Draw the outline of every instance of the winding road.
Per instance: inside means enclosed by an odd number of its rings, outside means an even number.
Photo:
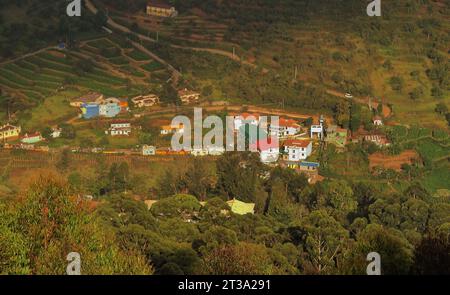
[[[182,49],[195,51],[200,52],[207,52],[213,54],[224,56],[242,64],[256,68],[258,66],[243,59],[237,55],[227,51],[219,49],[212,48],[192,47],[171,44],[170,47],[178,49]],[[107,24],[111,27],[122,32],[132,34],[138,37],[139,39],[151,42],[157,42],[157,40],[141,34],[135,32],[124,26],[117,23],[111,18],[108,16]],[[96,14],[98,10],[92,2],[91,0],[85,0],[85,4],[88,9],[94,14]],[[164,64],[172,70],[176,71],[170,64],[164,61],[152,53],[151,56],[159,62]],[[135,42],[133,45],[139,45],[138,49],[144,48],[143,46]],[[180,75],[181,74],[177,71]]]
[[[130,40],[133,46],[137,48],[151,57],[151,58],[164,65],[172,72],[172,82],[176,85],[181,75],[181,74],[177,69],[167,62],[152,52],[147,49],[139,43]],[[156,42],[156,40],[138,33],[132,31],[126,27],[115,22],[108,15],[107,23],[109,26],[124,33],[136,35],[140,40],[144,40],[152,42]],[[98,11],[98,10],[93,3],[89,0],[85,0],[85,4],[88,9],[95,15]]]

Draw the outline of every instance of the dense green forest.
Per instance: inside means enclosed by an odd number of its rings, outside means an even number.
[[[223,274],[365,274],[367,253],[374,251],[380,253],[382,260],[382,273],[387,274],[448,274],[450,242],[450,205],[448,197],[431,196],[419,183],[412,183],[402,192],[379,189],[370,182],[352,182],[336,179],[329,179],[310,186],[305,177],[290,170],[263,167],[255,154],[230,153],[217,160],[215,174],[208,167],[208,160],[195,159],[185,174],[169,169],[160,179],[156,191],[159,201],[148,208],[144,202],[132,196],[139,186],[126,163],[114,164],[109,169],[102,169],[97,179],[80,181],[84,177],[72,175],[68,180],[53,180],[55,175],[41,176],[19,200],[10,201],[4,200],[0,208],[0,273],[64,273],[66,254],[74,250],[82,254],[82,273]],[[232,213],[225,201],[234,197],[256,204],[256,214],[239,215]],[[84,184],[97,189],[95,206],[79,197]]]

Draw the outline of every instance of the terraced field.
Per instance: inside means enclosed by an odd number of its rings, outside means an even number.
[[[154,82],[161,82],[158,77],[161,75],[166,76],[167,72],[166,68],[143,52],[133,47],[129,41],[122,37],[115,35],[106,38],[85,42],[81,48],[81,53],[88,55],[94,55],[103,63],[108,64],[118,71],[118,75],[125,76],[138,84],[141,83],[146,84]]]
[[[154,84],[160,81],[159,76],[164,76],[167,72],[165,68],[145,54],[135,49],[123,38],[109,37],[83,42],[78,52],[63,52],[53,49],[10,63],[0,66],[0,84],[6,93],[29,100],[35,105],[46,98],[64,90],[68,86],[76,87],[81,91],[96,91],[108,96],[126,97],[140,93],[152,83],[151,74],[156,72]],[[87,61],[92,64],[93,68],[88,71],[83,71],[81,64]]]

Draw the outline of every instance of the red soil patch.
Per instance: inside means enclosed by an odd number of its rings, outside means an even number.
[[[380,152],[375,153],[369,156],[369,165],[371,170],[375,167],[381,167],[385,169],[392,169],[400,172],[402,164],[410,164],[416,160],[420,158],[416,151],[412,150],[406,150],[400,154],[395,156],[386,155]]]

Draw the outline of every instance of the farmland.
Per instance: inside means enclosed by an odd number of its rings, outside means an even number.
[[[104,4],[113,11],[111,15],[115,21],[144,35],[154,38],[158,36],[162,43],[185,48],[202,48],[223,51],[208,60],[223,65],[222,56],[234,52],[241,60],[269,70],[286,82],[294,77],[298,82],[324,89],[351,92],[359,96],[370,96],[393,107],[393,118],[407,124],[415,124],[419,119],[422,126],[445,128],[446,124],[444,118],[434,113],[435,104],[442,101],[449,106],[448,77],[448,58],[445,45],[448,41],[448,6],[435,1],[425,5],[412,4],[407,1],[390,1],[384,8],[390,15],[376,22],[364,16],[364,4],[347,1],[348,5],[333,4],[322,11],[323,1],[299,1],[295,3],[270,5],[262,10],[232,0],[223,5],[236,12],[229,13],[216,3],[206,4],[200,1],[194,1],[194,5],[179,4],[181,13],[177,18],[164,20],[146,16],[143,9],[131,14],[118,11],[104,1],[96,1],[97,5]],[[252,84],[251,77],[266,78],[254,72],[236,75],[236,71],[227,71],[228,83],[203,79],[211,69],[201,69],[200,61],[183,65],[183,70],[194,73],[199,84],[213,83],[215,93],[230,94],[243,100],[256,100],[255,95],[244,95],[259,87]],[[185,60],[183,49],[170,53],[169,61],[179,65]],[[246,89],[241,92],[230,86],[225,89],[224,84],[244,84]],[[271,25],[258,22],[258,18],[263,18],[271,14]],[[390,83],[399,77],[399,88]],[[342,24],[341,19],[349,20]],[[431,39],[434,45],[429,46]]]
[[[161,77],[165,78],[170,76],[164,66],[153,60],[143,53],[134,48],[121,36],[111,36],[82,42],[78,51],[69,51],[49,49],[13,62],[0,65],[0,80],[4,93],[16,98],[12,108],[23,110],[19,114],[24,127],[29,128],[39,126],[44,123],[56,123],[76,115],[75,111],[69,108],[68,103],[71,98],[78,96],[89,91],[101,92],[106,96],[121,97],[125,98],[146,92],[149,87],[157,87],[161,81]]]

